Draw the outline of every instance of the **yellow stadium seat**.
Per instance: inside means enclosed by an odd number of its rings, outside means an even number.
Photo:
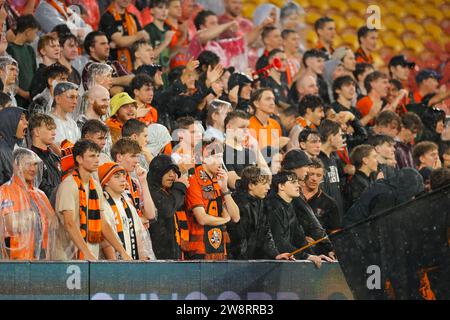
[[[368,5],[365,3],[361,1],[349,1],[349,3],[348,4],[351,9],[361,14],[365,13],[367,9]]]
[[[356,34],[343,34],[345,35],[341,35],[342,43],[344,43],[349,44],[352,48],[354,50],[358,47],[358,43],[357,36]]]
[[[298,0],[294,1],[296,2],[304,8],[306,8],[310,6],[309,0]]]
[[[439,6],[443,4],[444,2],[444,0],[433,0],[434,6],[438,7]]]
[[[425,13],[424,12],[420,7],[411,5],[405,5],[403,9],[409,14],[417,18],[418,19],[422,19],[425,17]]]
[[[245,3],[247,4],[243,4],[242,13],[243,16],[248,19],[252,20],[253,16],[253,13],[255,9],[255,5],[252,3]]]
[[[341,16],[339,15],[331,15],[330,17],[335,21],[336,27],[338,31],[344,28],[347,24],[346,20]]]
[[[314,46],[317,44],[318,39],[317,35],[314,30],[309,29],[307,32],[306,36],[306,40],[309,45]]]
[[[403,24],[396,19],[386,19],[384,22],[382,19],[382,23],[386,30],[392,31],[393,32],[397,35],[403,34],[404,28]]]
[[[309,0],[310,4],[310,6],[313,6],[318,8],[322,10],[327,10],[329,7],[328,1],[318,0]]]
[[[413,50],[416,54],[421,52],[424,50],[424,46],[422,42],[416,39],[405,39],[404,42],[406,48]]]
[[[321,14],[313,12],[310,13],[307,13],[305,19],[306,22],[311,25],[314,25],[315,21],[322,17]]]
[[[282,0],[270,0],[271,3],[279,7],[279,8],[283,7],[286,1]]]
[[[445,18],[450,18],[450,9],[446,10],[444,10],[442,11]]]
[[[435,39],[439,39],[442,35],[443,34],[442,30],[439,26],[432,24],[425,24],[424,27],[425,30],[432,35]]]
[[[335,48],[340,47],[343,42],[343,41],[341,37],[337,35],[334,40],[333,45]]]
[[[422,9],[426,15],[426,16],[433,17],[437,20],[439,21],[443,19],[444,15],[443,14],[440,10],[433,6],[426,4]]]
[[[356,17],[352,17],[352,18],[346,20],[348,25],[356,29],[358,29],[363,26],[366,25],[366,20],[361,18]]]
[[[425,31],[422,25],[415,23],[406,23],[405,26],[406,29],[414,32],[419,36],[423,35],[425,32]]]
[[[391,2],[387,2],[385,6],[386,12],[392,13],[397,19],[401,19],[403,17],[407,14],[403,6],[399,5],[398,3],[394,1],[389,1]]]
[[[401,51],[404,46],[403,45],[403,44],[398,38],[394,37],[388,37],[382,40],[385,46],[388,46],[394,49],[394,51],[398,52]]]
[[[334,1],[330,1],[330,8],[338,9],[340,12],[344,12],[348,11],[349,7],[347,3],[342,0],[338,0]]]

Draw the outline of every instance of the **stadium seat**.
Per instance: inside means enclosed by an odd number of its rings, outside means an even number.
[[[383,43],[388,46],[392,48],[397,52],[401,50],[404,46],[403,44],[398,38],[394,37],[387,37],[383,39]]]
[[[337,48],[341,46],[343,42],[342,38],[338,35],[337,34],[334,40],[334,43],[333,44],[335,48]]]
[[[309,0],[297,0],[294,2],[296,2],[305,9],[310,6]]]
[[[410,30],[414,32],[419,36],[423,35],[425,32],[425,30],[420,24],[416,23],[405,23],[405,29]]]
[[[352,48],[354,51],[357,47],[358,49],[358,44],[357,35],[355,34],[343,34],[345,35],[341,35],[342,41],[343,43],[348,44],[352,47]]]
[[[318,39],[317,35],[314,30],[309,29],[307,32],[306,39],[306,41],[312,45],[313,47],[317,43]]]
[[[425,30],[432,35],[435,39],[439,39],[442,34],[442,29],[438,26],[434,24],[425,24],[424,27]]]
[[[342,0],[338,0],[334,1],[330,1],[330,8],[338,9],[341,12],[345,12],[349,10],[349,7],[347,3]]]
[[[351,17],[353,18],[347,19],[347,24],[352,27],[356,29],[356,30],[360,28],[360,27],[365,25],[366,24],[366,20],[361,18],[355,17]]]
[[[403,6],[399,5],[396,1],[390,1],[385,4],[386,9],[386,12],[392,13],[395,17],[399,20],[405,16],[407,14]]]
[[[335,21],[336,27],[338,31],[344,29],[347,24],[346,20],[341,16],[339,15],[330,15],[331,18]]]
[[[327,10],[329,7],[328,1],[318,0],[309,0],[310,6],[316,7],[322,10]]]
[[[309,11],[306,15],[305,22],[313,26],[316,21],[320,18],[322,17],[322,15],[318,13],[313,12],[309,13]]]
[[[438,9],[432,5],[427,4],[422,8],[420,9],[427,15],[425,16],[430,16],[435,18],[435,19],[439,21],[443,19],[444,16],[442,12]]]
[[[397,35],[401,35],[404,31],[404,27],[403,25],[399,20],[395,18],[390,18],[392,19],[386,19],[383,21],[382,19],[382,23],[386,29],[391,31],[395,33]]]
[[[366,10],[368,6],[365,2],[356,0],[357,1],[349,1],[349,3],[348,4],[351,9],[359,13],[360,14],[365,14]]]
[[[405,47],[411,49],[417,54],[421,53],[424,49],[424,46],[422,42],[416,39],[410,38],[404,40]]]
[[[409,14],[417,18],[418,19],[422,19],[425,17],[425,13],[424,12],[420,7],[416,6],[406,5],[404,8],[405,11]]]

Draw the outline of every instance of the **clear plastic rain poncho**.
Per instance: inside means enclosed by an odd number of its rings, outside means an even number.
[[[4,71],[3,72],[3,76],[2,74],[1,80],[5,86],[4,92],[10,96],[12,102],[11,106],[18,106],[17,102],[15,98],[16,92],[18,87],[19,79],[18,75],[19,73],[19,68],[18,64],[16,60],[9,56],[3,56],[1,57],[0,58],[0,70]],[[7,81],[10,76],[10,71],[8,67],[10,65],[14,65],[16,68],[16,72],[15,83],[11,85],[6,86]]]
[[[87,78],[83,78],[83,84],[80,88],[79,92],[82,98],[78,100],[77,106],[73,114],[73,119],[78,119],[81,115],[85,114],[87,108],[89,103],[88,98],[88,90],[96,85],[101,85],[107,89],[110,90],[105,83],[99,83],[98,80],[101,79],[107,82],[106,78],[112,77],[113,72],[113,68],[109,65],[105,63],[101,63],[93,62],[88,66],[87,71]],[[109,117],[109,108],[106,116]]]
[[[157,260],[153,250],[152,246],[152,242],[148,230],[145,228],[141,219],[134,208],[131,199],[124,193],[125,200],[130,208],[132,213],[136,236],[137,245],[139,260]],[[118,222],[116,217],[110,206],[108,205],[105,211],[106,222],[110,225],[115,232],[119,242],[122,242],[118,235],[117,224]],[[127,245],[122,243],[124,246],[128,254],[131,256],[131,248]],[[103,248],[109,245],[105,239],[101,247]],[[122,220],[123,225],[126,226],[131,222],[127,221],[126,223]],[[105,193],[105,197],[109,197],[109,195]]]
[[[2,260],[48,260],[52,259],[56,249],[56,234],[58,227],[58,221],[51,205],[45,194],[37,188],[42,179],[43,167],[42,161],[33,151],[23,148],[17,148],[13,153],[13,175],[10,181],[0,187],[0,256]]]
[[[83,41],[87,34],[93,31],[92,27],[83,20],[80,15],[80,10],[75,6],[65,7],[63,1],[55,0],[55,7],[48,1],[40,1],[40,2],[35,11],[34,15],[42,30],[46,33],[51,32],[55,26],[62,24],[67,25],[71,32]]]

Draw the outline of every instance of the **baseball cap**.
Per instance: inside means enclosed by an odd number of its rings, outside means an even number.
[[[116,114],[119,109],[124,105],[134,103],[137,101],[130,97],[128,93],[124,92],[117,94],[113,96],[110,102],[111,117]]]
[[[291,170],[296,169],[302,167],[308,166],[312,164],[311,160],[304,151],[298,149],[294,149],[294,150],[289,151],[285,156],[282,162],[282,168],[286,170]]]
[[[137,68],[135,74],[138,74],[143,73],[149,75],[150,77],[154,77],[157,72],[158,71],[162,71],[162,66],[158,64],[145,64],[147,65],[143,65]]]
[[[408,61],[404,55],[399,55],[392,57],[389,63],[389,67],[394,66],[392,67],[399,66],[400,66],[412,68],[416,65],[414,62],[410,61]]]
[[[419,72],[416,77],[416,83],[418,84],[429,78],[433,78],[439,81],[441,79],[441,75],[437,72],[433,70],[429,69],[424,69]]]
[[[114,162],[108,162],[101,165],[98,169],[98,176],[102,187],[106,184],[115,173],[120,172],[126,172],[125,169]]]
[[[67,91],[72,90],[78,90],[78,86],[75,84],[71,82],[64,82],[66,81],[57,83],[54,89],[54,95],[55,97],[60,95]]]
[[[239,86],[239,88],[246,84],[252,84],[254,80],[247,75],[243,73],[232,73],[230,77],[228,83],[228,87],[230,90],[234,88],[235,86]]]

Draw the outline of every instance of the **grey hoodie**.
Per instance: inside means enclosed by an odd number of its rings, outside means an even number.
[[[16,138],[16,133],[19,122],[22,115],[25,111],[24,109],[17,107],[10,107],[4,109],[0,111],[0,185],[8,181],[11,177],[13,173],[13,160],[12,153],[16,144],[22,141]]]
[[[325,62],[324,70],[323,73],[323,77],[326,82],[328,86],[328,92],[330,100],[330,102],[334,102],[334,98],[332,90],[333,80],[333,74],[337,68],[342,62],[339,60],[330,60]]]

